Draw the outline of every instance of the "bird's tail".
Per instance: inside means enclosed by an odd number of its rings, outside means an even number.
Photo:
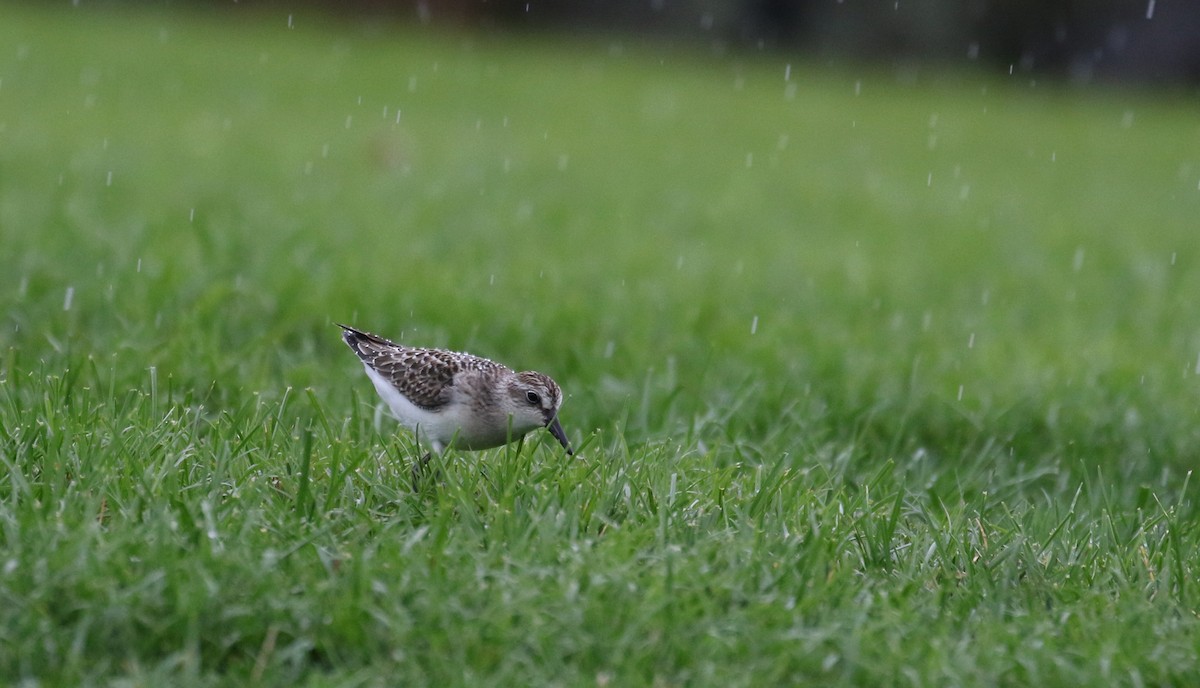
[[[388,346],[397,346],[394,342],[378,336],[341,323],[337,323],[343,330],[343,339],[349,347],[362,357],[366,352],[364,345],[368,344]]]

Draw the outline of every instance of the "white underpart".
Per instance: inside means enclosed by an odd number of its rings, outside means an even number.
[[[428,440],[434,452],[441,453],[445,446],[460,430],[461,424],[452,412],[434,412],[418,407],[410,401],[376,371],[368,365],[364,364],[365,371],[381,397],[399,422],[417,436],[418,441]]]

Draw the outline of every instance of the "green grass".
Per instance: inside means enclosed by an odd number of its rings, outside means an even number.
[[[1199,681],[1200,535],[1192,469],[1199,453],[1200,136],[1194,95],[1070,90],[1014,78],[950,71],[907,80],[875,68],[822,69],[780,56],[722,56],[597,39],[504,38],[394,27],[324,26],[317,17],[235,9],[214,15],[69,9],[0,6],[0,683],[66,685],[1185,685]],[[407,468],[419,450],[389,421],[375,425],[375,394],[332,323],[342,321],[418,344],[454,347],[553,374],[568,394],[561,416],[582,457],[570,461],[543,432],[515,447],[445,457],[442,483],[411,494]]]

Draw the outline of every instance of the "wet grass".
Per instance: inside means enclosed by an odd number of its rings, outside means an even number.
[[[715,56],[586,38],[575,43],[348,26],[266,12],[246,16],[44,11],[5,5],[0,17],[0,356],[0,674],[6,683],[160,685],[1151,685],[1196,683],[1199,533],[1192,468],[1197,458],[1200,159],[1192,96],[1071,90],[1018,78],[860,70],[824,71],[779,57]],[[582,457],[571,461],[542,435],[503,450],[447,456],[439,485],[411,494],[406,476],[416,448],[388,422],[376,425],[374,394],[332,322],[345,321],[414,343],[450,346],[552,373],[569,394],[561,416]]]

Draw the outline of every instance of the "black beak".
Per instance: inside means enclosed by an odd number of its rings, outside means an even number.
[[[559,441],[565,449],[568,455],[574,455],[564,431],[556,415],[555,417],[551,418],[547,425],[548,429],[555,439]]]

